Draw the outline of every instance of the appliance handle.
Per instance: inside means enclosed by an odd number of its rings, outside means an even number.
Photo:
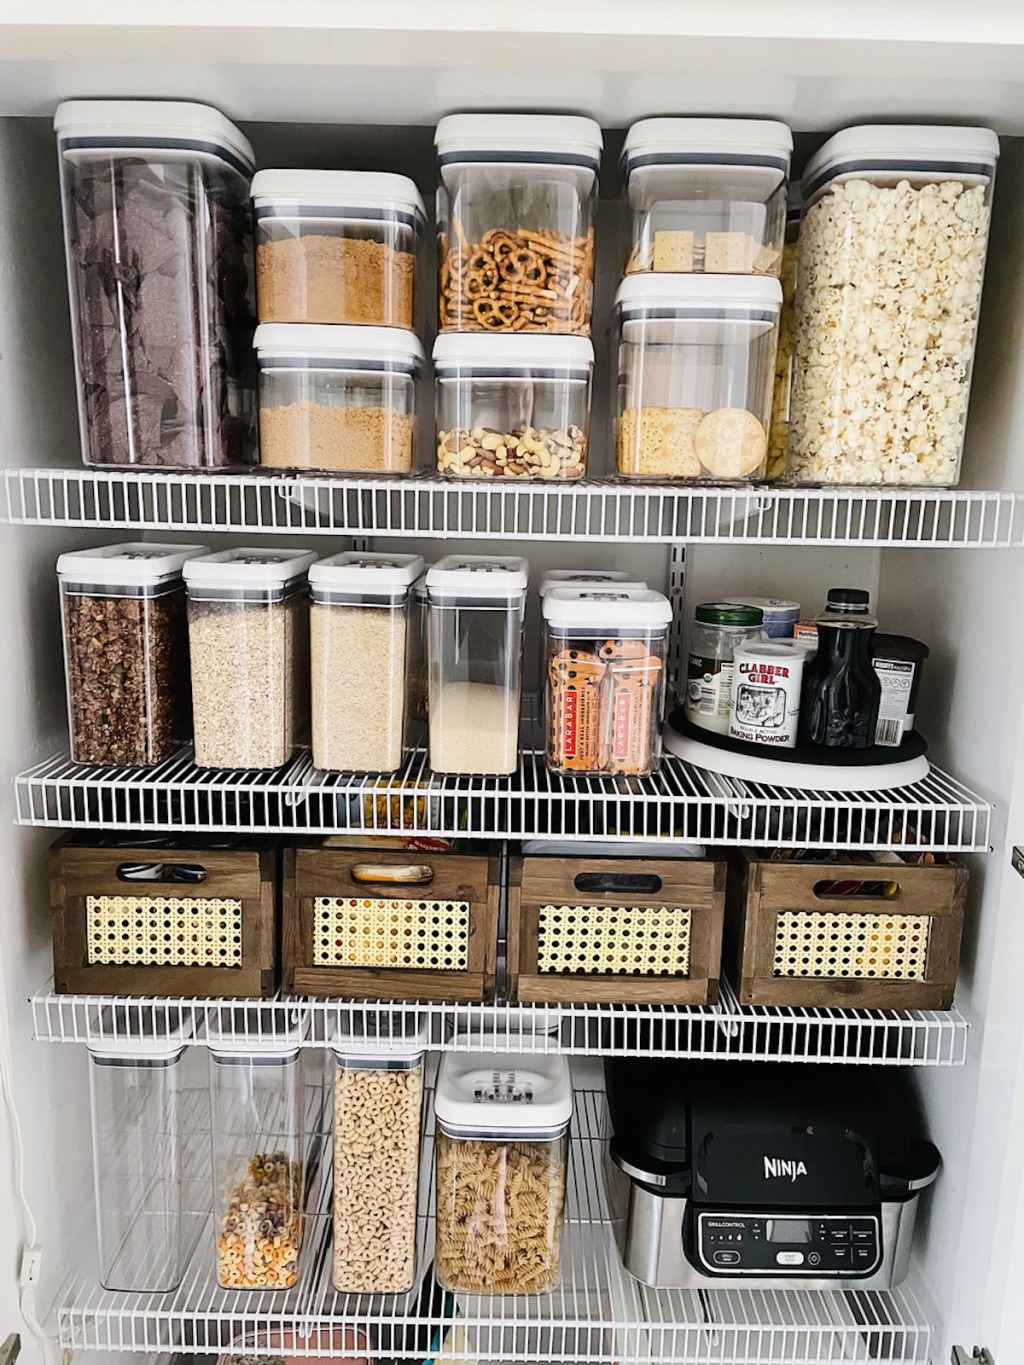
[[[612,1143],[609,1148],[609,1154],[612,1161],[624,1174],[647,1185],[662,1187],[668,1184],[668,1180],[665,1175],[649,1172],[635,1166],[623,1158]]]

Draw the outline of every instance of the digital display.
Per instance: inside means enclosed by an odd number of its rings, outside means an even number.
[[[812,1230],[810,1220],[785,1219],[768,1220],[767,1236],[769,1242],[780,1243],[809,1243],[812,1239]]]

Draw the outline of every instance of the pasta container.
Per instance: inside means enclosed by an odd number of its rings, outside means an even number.
[[[651,118],[635,123],[627,133],[622,156],[632,233],[627,273],[646,271],[678,273],[741,274],[780,274],[793,134],[785,124],[764,120],[717,118]]]
[[[542,114],[460,114],[442,118],[435,133],[440,182],[438,197],[439,324],[442,331],[526,331],[590,335],[594,269],[594,215],[602,137],[598,124],[588,118]]]
[[[418,315],[416,306],[418,257],[425,221],[424,204],[412,180],[390,173],[349,171],[267,170],[256,173],[251,187],[255,224],[258,311],[261,322],[369,325],[414,329]]]
[[[222,114],[201,104],[140,100],[73,100],[59,105],[54,122],[58,143],[83,459],[88,465],[160,468],[222,468],[254,462],[256,456],[255,389],[251,347],[254,318],[249,189],[254,157],[248,141]]]
[[[434,1101],[437,1135],[435,1274],[442,1287],[455,1292],[517,1295],[552,1291],[559,1281],[569,1130],[573,1104],[568,1062],[562,1055],[486,1055],[449,1052],[442,1055]]]
[[[800,227],[789,439],[789,476],[802,483],[955,486],[959,477],[990,219],[990,202],[999,147],[994,131],[961,127],[870,125],[846,130],[829,140],[808,164],[802,184],[804,211]]]
[[[772,277],[645,273],[625,277],[615,299],[618,391],[617,424],[617,470],[629,479],[741,483],[765,477],[776,343],[782,299],[780,282]]]

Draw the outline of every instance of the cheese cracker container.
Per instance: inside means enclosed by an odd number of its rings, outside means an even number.
[[[732,738],[778,748],[794,748],[796,743],[804,662],[807,656],[806,650],[796,642],[773,639],[765,642],[751,641],[736,646],[733,657],[733,683],[729,725],[729,733]]]

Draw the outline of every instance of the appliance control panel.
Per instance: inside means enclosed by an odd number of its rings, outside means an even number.
[[[876,1273],[882,1262],[880,1219],[874,1214],[840,1215],[822,1214],[796,1217],[789,1214],[732,1212],[724,1213],[701,1212],[697,1214],[697,1252],[701,1267],[711,1274],[730,1275],[791,1276],[795,1278],[837,1277],[864,1278]]]

